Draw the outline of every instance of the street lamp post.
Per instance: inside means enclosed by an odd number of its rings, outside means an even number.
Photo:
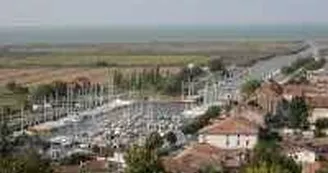
[[[188,82],[189,83],[188,86],[188,93],[189,99],[192,93],[192,88],[193,90],[192,85],[192,71],[194,67],[194,64],[190,63],[191,64],[188,64],[189,73],[189,77]]]

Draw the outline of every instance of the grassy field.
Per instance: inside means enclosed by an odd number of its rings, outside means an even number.
[[[113,73],[107,73],[110,71],[118,70],[126,74],[140,72],[143,70],[149,70],[153,67],[131,67],[127,68],[119,67],[108,68],[104,67],[99,68],[81,67],[68,67],[62,68],[50,67],[48,68],[44,67],[39,68],[0,68],[0,86],[4,86],[9,82],[14,81],[17,83],[27,86],[31,86],[41,84],[50,83],[54,81],[64,81],[68,82],[73,80],[78,77],[86,77],[90,79],[94,83],[103,83],[109,81],[109,75]],[[177,67],[161,67],[160,72],[164,73],[168,72],[172,73],[176,73],[181,69]]]
[[[4,107],[5,106],[9,107],[13,109],[19,110],[21,106],[21,97],[23,96],[13,94],[11,91],[7,90],[4,86],[0,86],[0,107]]]
[[[0,48],[0,67],[7,67],[48,66],[58,67],[63,66],[70,66],[91,67],[103,65],[114,66],[150,66],[154,65],[171,66],[178,66],[185,65],[191,62],[198,64],[207,64],[210,58],[220,56],[225,63],[246,64],[273,55],[285,54],[297,50],[303,45],[301,42],[293,41],[220,41],[216,42],[166,42],[136,43],[108,43],[92,45],[93,44],[71,45],[16,45]]]
[[[197,56],[189,55],[191,56],[181,55],[162,55],[164,56],[156,55],[130,55],[132,56],[123,55],[113,56],[115,55],[92,56],[88,56],[84,55],[80,56],[76,55],[55,55],[37,56],[30,56],[23,58],[16,58],[10,57],[0,58],[0,66],[8,68],[9,67],[25,67],[29,66],[52,67],[64,67],[62,66],[71,67],[85,67],[106,66],[106,64],[109,66],[152,66],[156,65],[167,66],[180,66],[185,65],[189,63],[202,64],[207,64],[210,58],[206,56]]]

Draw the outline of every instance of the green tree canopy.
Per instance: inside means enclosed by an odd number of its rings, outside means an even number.
[[[143,146],[139,146],[135,145],[131,147],[130,147],[126,153],[125,157],[126,164],[125,173],[158,173],[163,172],[162,166],[159,159],[158,155],[156,151]]]
[[[293,128],[307,129],[309,127],[308,116],[308,107],[304,99],[305,98],[299,97],[294,97],[289,104],[289,115],[288,115],[290,120],[289,123],[290,123],[290,127]]]
[[[29,150],[25,152],[21,151],[19,152],[15,151],[15,147],[21,142],[12,142],[14,141],[11,136],[11,132],[8,127],[7,125],[7,121],[3,120],[1,123],[0,132],[0,172],[7,173],[51,173],[53,172],[52,167],[49,160],[42,158],[42,156],[37,153],[32,149],[29,149]]]
[[[319,130],[325,129],[328,128],[328,118],[324,118],[322,119],[318,119],[315,124],[316,128]]]
[[[165,139],[172,145],[175,145],[177,141],[177,137],[174,132],[171,131],[169,132],[165,135]]]
[[[213,165],[207,165],[203,167],[197,172],[200,173],[222,173],[224,172],[222,167]]]
[[[210,118],[214,118],[219,116],[221,112],[221,107],[219,106],[213,106],[209,107],[205,114],[206,115]]]
[[[147,148],[152,149],[160,148],[163,144],[164,143],[163,139],[158,132],[152,132],[148,137],[146,140],[146,144],[145,144]]]
[[[250,79],[248,80],[242,84],[241,88],[241,92],[247,95],[248,96],[255,92],[255,90],[261,86],[261,81],[256,79]]]
[[[246,167],[244,173],[295,173],[291,171],[282,167],[278,164],[274,163],[263,162],[259,162],[259,163]]]
[[[209,65],[209,69],[212,71],[223,71],[227,70],[225,68],[225,66],[221,58],[213,58],[212,60],[211,58]]]

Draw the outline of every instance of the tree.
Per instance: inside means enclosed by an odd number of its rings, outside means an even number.
[[[316,128],[316,129],[321,130],[327,128],[328,128],[328,118],[324,118],[322,119],[318,119],[315,124]]]
[[[124,157],[126,164],[125,173],[156,173],[163,172],[162,166],[159,159],[158,155],[156,151],[143,146],[139,146],[135,145],[131,147],[130,147],[126,153]]]
[[[291,129],[292,128],[308,129],[309,123],[307,120],[308,118],[308,108],[304,98],[300,97],[296,97],[292,99],[289,105],[289,112],[288,116]]]
[[[39,98],[52,96],[54,92],[54,89],[52,85],[48,84],[44,84],[40,85],[36,88],[32,94],[32,97],[35,98]]]
[[[165,139],[172,145],[175,145],[177,141],[177,138],[174,132],[171,131],[169,132],[165,135]]]
[[[260,162],[260,163],[248,166],[249,167],[246,167],[244,172],[247,173],[294,173],[290,171],[290,170],[282,168],[280,165],[273,163],[264,162]]]
[[[50,160],[44,159],[42,159],[41,155],[37,154],[36,152],[32,151],[33,152],[29,152],[22,156],[18,160],[18,161],[23,163],[22,166],[23,164],[22,170],[19,172],[24,173],[52,173],[53,171]]]
[[[13,147],[10,136],[11,133],[6,120],[3,120],[0,125],[0,158],[3,157],[5,157],[11,154]]]
[[[1,172],[8,173],[52,173],[53,171],[49,160],[43,159],[41,155],[37,154],[33,149],[29,148],[29,150],[25,152],[17,152],[15,149],[21,145],[26,145],[27,138],[19,142],[20,141],[12,142],[16,140],[11,139],[11,132],[7,124],[7,121],[3,120],[1,123],[0,132],[0,168]]]
[[[67,90],[68,84],[66,82],[60,81],[56,81],[52,82],[53,89],[55,93],[54,93],[56,97],[56,93],[59,96],[66,96],[67,94]]]
[[[193,134],[197,132],[200,129],[204,127],[209,124],[211,119],[218,117],[220,115],[221,109],[219,106],[213,106],[209,108],[205,114],[200,116],[195,119],[190,123],[186,125],[182,128],[182,132],[186,134]]]
[[[158,132],[152,132],[148,137],[146,140],[146,142],[145,146],[150,149],[155,149],[160,148],[163,144],[163,142],[164,144],[163,139]]]
[[[256,147],[254,151],[254,153],[251,159],[250,164],[246,166],[246,170],[248,168],[254,168],[263,167],[262,163],[267,163],[270,168],[272,164],[274,164],[280,167],[284,170],[287,170],[292,173],[301,173],[302,168],[291,158],[285,156],[281,154],[280,155],[281,151],[278,145],[272,141],[271,141],[269,145],[263,143],[269,143],[266,141],[262,140]]]
[[[285,170],[292,173],[301,173],[302,168],[291,158],[286,156],[282,154],[281,149],[279,145],[280,137],[277,133],[272,132],[268,129],[269,130],[265,130],[261,129],[260,132],[259,136],[259,140],[255,148],[251,157],[249,157],[249,163],[251,164],[246,165],[245,170],[245,172],[248,173],[246,170],[250,171],[254,171],[263,170],[258,168],[263,168],[263,166],[272,169],[273,171],[277,168],[273,169],[272,167],[279,167],[283,170]]]
[[[9,91],[14,91],[16,89],[17,85],[18,84],[14,81],[11,81],[6,84],[6,89],[11,90]]]
[[[48,160],[42,159],[41,156],[35,153],[30,152],[22,155],[4,157],[0,158],[0,168],[1,172],[10,173],[52,173],[54,172],[51,166],[51,162]]]
[[[205,114],[206,115],[210,118],[214,118],[219,116],[221,112],[221,107],[219,106],[213,106],[209,107]]]
[[[225,68],[225,66],[221,58],[213,58],[212,60],[211,58],[209,65],[209,69],[212,71],[223,71],[227,70]]]
[[[223,173],[223,168],[222,168],[219,166],[209,165],[207,165],[203,167],[197,172],[200,173]]]
[[[253,92],[254,94],[255,90],[261,86],[261,81],[260,81],[256,79],[250,79],[248,80],[242,84],[241,88],[241,92],[247,95],[248,96],[250,96]]]

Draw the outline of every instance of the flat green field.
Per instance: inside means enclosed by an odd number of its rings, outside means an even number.
[[[45,56],[33,56],[21,58],[9,57],[0,58],[0,66],[5,67],[15,67],[38,66],[108,66],[149,66],[153,65],[170,66],[180,66],[185,65],[189,63],[201,64],[205,64],[209,61],[209,57],[200,55],[138,55],[117,55],[119,56],[111,55],[93,56],[79,55],[47,55]]]
[[[24,98],[22,98],[23,96],[13,94],[11,91],[7,90],[4,86],[0,86],[0,107],[2,107],[6,106],[16,110],[20,109],[21,102],[20,101]]]

